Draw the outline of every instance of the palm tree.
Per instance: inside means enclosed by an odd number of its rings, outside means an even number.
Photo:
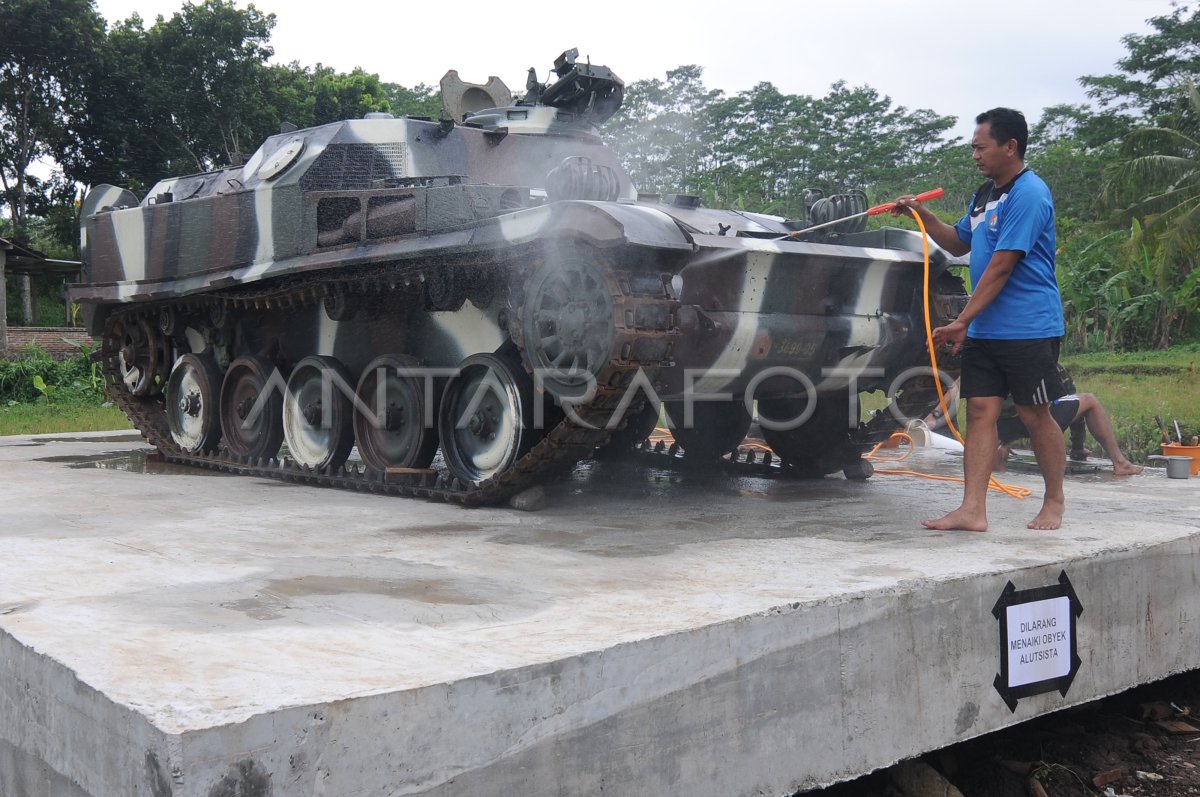
[[[1151,335],[1160,346],[1166,346],[1173,331],[1182,331],[1197,303],[1196,296],[1196,245],[1200,237],[1200,92],[1189,80],[1183,110],[1173,122],[1138,128],[1125,135],[1119,154],[1120,159],[1112,168],[1101,195],[1102,203],[1122,209],[1122,215],[1133,222],[1131,241],[1136,266],[1150,287],[1157,293],[1158,305],[1150,324]]]

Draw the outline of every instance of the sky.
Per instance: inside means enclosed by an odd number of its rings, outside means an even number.
[[[500,76],[514,92],[523,90],[528,67],[534,66],[544,82],[555,57],[572,46],[593,63],[606,65],[626,82],[664,77],[667,70],[692,63],[704,67],[705,86],[732,94],[768,80],[785,93],[821,96],[839,79],[853,86],[868,85],[910,110],[925,109],[960,120],[951,133],[969,138],[977,112],[1000,105],[1021,109],[1033,125],[1046,106],[1086,101],[1078,77],[1116,73],[1115,62],[1127,53],[1120,38],[1150,32],[1146,19],[1170,13],[1170,0],[1011,0],[982,4],[953,0],[847,0],[825,2],[761,0],[745,4],[694,0],[690,4],[623,0],[580,4],[479,2],[383,2],[379,0],[254,0],[254,7],[277,16],[270,42],[277,62],[321,63],[344,73],[358,66],[390,83],[436,85],[448,69],[457,69],[464,82],[484,83],[490,75]],[[138,13],[148,28],[160,14],[168,18],[182,7],[183,0],[96,0],[96,7],[110,24]]]

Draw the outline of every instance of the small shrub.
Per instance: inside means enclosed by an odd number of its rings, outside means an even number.
[[[32,402],[39,399],[48,400],[53,396],[69,393],[99,399],[103,397],[103,381],[99,364],[90,359],[91,347],[81,347],[80,353],[65,361],[57,361],[38,346],[31,344],[12,359],[0,359],[0,402]]]

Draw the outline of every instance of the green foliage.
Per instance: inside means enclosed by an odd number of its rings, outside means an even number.
[[[396,83],[383,83],[382,87],[391,108],[391,112],[397,116],[412,116],[439,119],[443,106],[443,100],[439,89],[420,83],[411,89]]]
[[[9,435],[48,434],[89,431],[98,431],[131,428],[131,424],[119,409],[94,397],[63,393],[51,401],[30,403],[13,403],[0,401],[0,436]]]
[[[255,148],[266,135],[278,129],[266,62],[273,52],[267,43],[275,16],[262,14],[252,4],[242,11],[226,0],[205,0],[200,4],[187,3],[169,19],[161,17],[147,30],[137,14],[113,27],[100,46],[93,48],[82,94],[87,123],[54,153],[68,177],[86,184],[113,183],[142,191],[161,176],[207,170],[218,164],[240,163],[243,150]]]
[[[148,28],[137,14],[113,26],[100,46],[93,48],[83,91],[86,125],[53,153],[69,178],[91,186],[103,183],[125,186],[141,195],[160,178],[238,164],[285,122],[305,127],[361,116],[372,111],[423,113],[435,101],[436,93],[422,85],[410,90],[396,84],[383,84],[377,75],[356,69],[345,75],[318,63],[315,67],[266,64],[273,52],[268,42],[276,19],[250,5],[242,9],[227,0],[206,0],[187,4],[169,18],[160,17]]]
[[[82,348],[79,354],[67,360],[57,361],[40,348],[31,345],[11,359],[0,359],[0,403],[13,402],[29,402],[41,399],[79,399],[100,400],[104,395],[103,380],[99,364],[91,360],[91,348]]]
[[[731,97],[703,85],[701,67],[689,64],[668,72],[665,79],[639,80],[626,87],[624,108],[606,126],[606,134],[635,182],[643,191],[692,193],[703,196],[712,206],[742,208],[797,217],[804,214],[805,189],[817,189],[827,194],[865,187],[874,197],[889,197],[941,179],[951,151],[965,165],[954,173],[956,197],[969,198],[976,176],[965,149],[941,138],[955,121],[927,110],[909,111],[869,87],[849,87],[843,82],[835,83],[825,97],[784,94],[767,82]]]
[[[1173,9],[1169,14],[1153,17],[1147,21],[1155,32],[1143,35],[1131,34],[1121,38],[1129,54],[1117,62],[1122,74],[1080,77],[1080,82],[1108,114],[1127,115],[1154,120],[1178,112],[1181,98],[1178,89],[1188,81],[1200,83],[1200,50],[1196,45],[1200,40],[1200,8],[1192,12],[1189,3],[1172,3]]]
[[[715,164],[705,161],[705,142],[713,138],[711,126],[724,97],[722,92],[708,90],[703,84],[701,67],[689,64],[667,72],[665,81],[657,79],[637,81],[626,86],[622,109],[607,123],[606,130],[610,143],[619,154],[635,185],[648,192],[663,191],[699,193],[707,187],[701,184],[700,176]]]
[[[1063,356],[1063,363],[1071,372],[1081,390],[1096,394],[1109,413],[1121,448],[1133,461],[1144,462],[1147,455],[1158,454],[1161,436],[1153,416],[1158,415],[1169,423],[1176,420],[1188,435],[1200,430],[1200,408],[1195,399],[1200,387],[1200,343],[1171,346],[1165,350],[1142,350],[1123,353],[1103,350]]]
[[[348,74],[342,74],[320,64],[310,70],[294,62],[286,67],[271,67],[272,94],[278,119],[303,127],[315,126],[344,119],[359,118],[370,112],[391,110],[388,94],[377,75],[367,73],[357,68]]]
[[[1070,351],[1139,349],[1148,345],[1165,347],[1173,340],[1186,340],[1198,308],[1196,283],[1200,272],[1194,270],[1181,280],[1162,270],[1138,225],[1134,224],[1129,231],[1109,231],[1098,225],[1078,225],[1065,219],[1060,225],[1058,265],[1058,278],[1066,312],[1066,347]]]
[[[26,173],[30,165],[39,158],[53,153],[60,144],[72,138],[75,127],[86,119],[84,104],[77,89],[103,39],[103,23],[90,0],[4,0],[0,5],[0,103],[0,203],[5,204],[18,232],[24,227],[27,213],[27,193],[39,194],[40,182]]]
[[[1097,214],[1096,205],[1103,186],[1105,164],[1109,162],[1113,145],[1108,145],[1092,151],[1075,138],[1060,138],[1029,148],[1028,163],[1046,182],[1052,191],[1057,217],[1077,219],[1095,218]]]
[[[1123,278],[1144,285],[1148,292],[1131,297],[1129,304],[1119,309],[1122,314],[1150,315],[1145,339],[1154,345],[1166,347],[1174,337],[1187,334],[1189,323],[1200,308],[1197,288],[1200,272],[1196,251],[1200,235],[1200,94],[1190,82],[1187,87],[1188,112],[1163,125],[1137,128],[1124,137],[1118,159],[1111,168],[1101,196],[1108,206],[1120,208],[1120,215],[1133,225],[1127,250],[1128,272]]]

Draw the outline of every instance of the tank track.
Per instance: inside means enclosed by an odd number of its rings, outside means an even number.
[[[575,416],[593,429],[565,417],[509,469],[476,484],[442,473],[383,473],[352,464],[324,470],[302,466],[284,457],[254,460],[230,454],[222,445],[213,453],[191,453],[178,446],[169,430],[162,395],[134,396],[122,381],[118,327],[123,322],[146,320],[156,324],[164,308],[184,312],[257,309],[284,310],[308,306],[331,295],[370,296],[422,286],[427,275],[418,268],[391,269],[381,265],[334,277],[313,275],[223,291],[162,303],[158,302],[115,310],[106,320],[99,356],[109,396],[166,462],[299,483],[476,506],[497,504],[531,487],[560,477],[606,441],[612,432],[604,427],[621,399],[623,388],[640,368],[649,372],[652,382],[659,368],[670,365],[674,338],[678,333],[678,303],[666,285],[659,296],[637,291],[628,274],[608,273],[618,317],[626,322],[618,327],[610,361],[597,375],[596,396],[589,404],[573,408]],[[641,352],[658,352],[660,359],[642,361],[631,356]],[[638,345],[654,338],[657,345]],[[640,326],[650,319],[652,328]]]
[[[739,475],[755,475],[760,476],[793,474],[794,470],[782,459],[769,452],[758,452],[748,449],[737,449],[715,460],[688,460],[685,451],[676,443],[642,441],[626,454],[630,460],[645,467],[674,470],[687,470],[701,468],[716,468]]]

